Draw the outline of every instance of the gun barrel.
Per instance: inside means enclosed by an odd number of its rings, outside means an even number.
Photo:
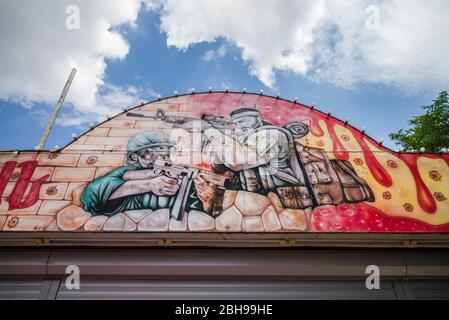
[[[193,167],[180,165],[176,164],[172,164],[171,162],[160,160],[156,160],[153,165],[153,168],[169,173],[172,176],[184,176],[186,175],[194,178],[199,175],[205,180],[210,183],[212,183],[218,186],[223,187],[227,185],[229,178],[225,176],[214,173],[210,171]]]
[[[212,124],[226,125],[230,123],[231,121],[232,120],[219,116],[203,115],[202,114],[201,119]]]
[[[200,170],[198,174],[199,175],[205,180],[210,183],[212,183],[220,187],[224,187],[226,186],[229,179],[228,177],[217,174],[214,173],[206,170]]]
[[[130,117],[134,117],[147,118],[152,118],[154,117],[147,116],[143,114],[138,113],[128,112],[126,115]]]
[[[153,164],[153,168],[157,169],[177,175],[185,175],[193,172],[192,168],[185,166],[173,164],[171,162],[162,160],[156,160]]]

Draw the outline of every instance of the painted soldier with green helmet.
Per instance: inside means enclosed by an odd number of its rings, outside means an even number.
[[[154,176],[151,167],[156,160],[170,161],[170,154],[175,146],[166,133],[158,131],[143,131],[130,138],[127,145],[126,166],[115,169],[104,176],[96,179],[89,184],[84,191],[81,198],[84,210],[96,215],[106,215],[110,216],[123,211],[147,209],[155,210],[170,207],[179,188],[178,181],[165,175]],[[215,190],[213,185],[204,181],[201,177],[197,177],[194,184],[189,192],[188,210],[193,209],[207,211],[214,196]]]

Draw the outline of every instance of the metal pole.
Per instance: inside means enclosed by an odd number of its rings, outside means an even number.
[[[76,68],[73,68],[59,98],[58,102],[56,103],[54,111],[48,122],[47,126],[40,140],[38,145],[36,147],[37,150],[43,150],[43,149],[57,117],[64,101],[68,91],[71,85],[77,70]]]

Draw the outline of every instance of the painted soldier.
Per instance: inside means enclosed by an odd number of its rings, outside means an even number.
[[[205,130],[204,134],[209,142],[208,148],[212,150],[212,163],[216,171],[230,170],[233,174],[239,176],[242,190],[264,194],[272,191],[276,192],[284,206],[288,208],[305,208],[320,205],[347,202],[374,201],[373,194],[366,182],[356,174],[349,162],[339,160],[329,159],[323,150],[303,146],[293,139],[306,135],[308,130],[304,124],[291,122],[284,127],[279,127],[264,121],[260,112],[253,108],[242,108],[234,110],[231,114],[231,121],[234,126],[232,133],[228,135],[223,132],[213,128]]]
[[[90,183],[83,192],[81,199],[85,210],[95,215],[106,215],[110,216],[123,211],[145,209],[155,210],[170,207],[173,203],[173,199],[179,189],[178,180],[163,174],[155,176],[151,167],[157,159],[169,162],[171,152],[175,146],[169,139],[168,135],[162,132],[154,131],[143,131],[130,138],[127,145],[127,165],[116,169]],[[189,190],[190,196],[187,211],[191,209],[209,211],[214,197],[215,188],[198,176],[194,182],[194,186]]]
[[[212,151],[212,162],[215,170],[227,169],[239,175],[243,190],[265,194],[283,187],[305,185],[302,171],[299,165],[294,149],[294,141],[288,130],[270,124],[263,121],[261,113],[255,108],[241,108],[235,110],[230,114],[232,123],[234,127],[232,132],[229,136],[214,128],[207,129],[204,134],[209,141],[209,147]]]

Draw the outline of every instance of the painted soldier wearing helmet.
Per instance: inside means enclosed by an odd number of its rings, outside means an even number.
[[[260,112],[254,108],[240,108],[231,112],[232,133],[228,134],[213,128],[206,129],[204,133],[208,141],[207,152],[212,154],[213,169],[223,171],[230,170],[232,174],[239,176],[243,190],[265,194],[275,191],[286,208],[304,208],[328,204],[339,204],[343,202],[349,202],[374,201],[373,193],[366,182],[356,173],[349,162],[336,159],[329,159],[325,151],[301,145],[295,138],[304,136],[308,130],[304,124],[292,122],[282,127],[276,126],[264,121]]]
[[[294,143],[290,133],[284,129],[265,122],[257,109],[251,108],[242,108],[234,110],[230,115],[234,127],[231,134],[227,135],[213,128],[207,129],[204,133],[209,142],[214,157],[212,161],[217,170],[220,166],[239,174],[243,190],[265,194],[278,188],[294,185],[304,185],[304,179],[302,171],[298,163],[294,149]]]
[[[90,183],[84,191],[81,199],[85,210],[95,215],[113,215],[120,212],[131,210],[149,209],[154,210],[170,207],[173,199],[179,188],[178,181],[165,175],[153,176],[151,168],[156,159],[170,161],[170,154],[175,147],[174,143],[170,141],[169,136],[163,132],[153,131],[143,131],[130,138],[127,145],[127,154],[126,161],[127,165],[116,169]],[[194,187],[190,191],[189,209],[194,209],[208,211],[215,192],[214,188],[199,176],[195,181]]]

